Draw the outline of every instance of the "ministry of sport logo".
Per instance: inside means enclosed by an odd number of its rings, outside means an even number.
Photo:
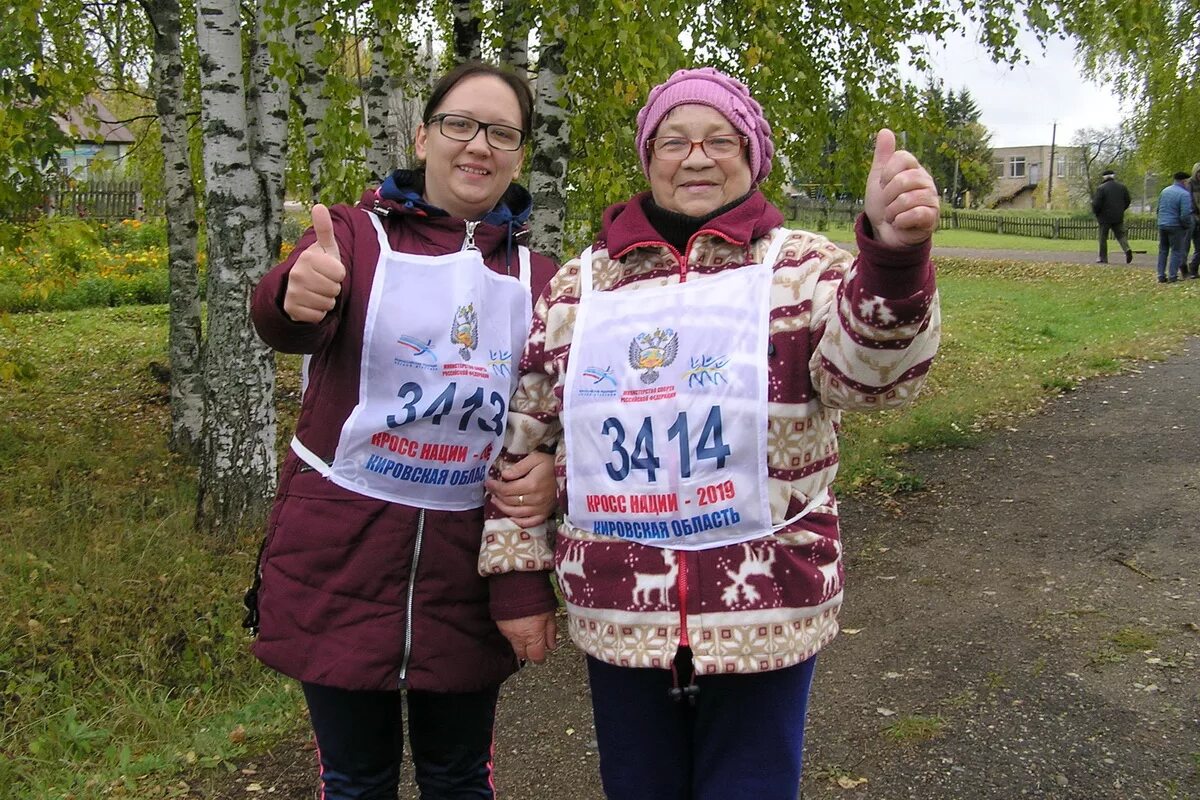
[[[656,328],[653,332],[639,334],[634,337],[629,346],[629,363],[634,369],[643,371],[640,377],[641,383],[652,384],[660,377],[659,368],[668,366],[674,362],[679,348],[679,336],[672,328]]]

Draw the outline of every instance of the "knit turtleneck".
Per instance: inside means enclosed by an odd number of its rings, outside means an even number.
[[[686,256],[686,249],[689,241],[705,224],[743,203],[754,192],[752,191],[703,216],[696,217],[664,209],[655,202],[650,194],[643,199],[643,209],[647,219],[664,240],[679,253]]]

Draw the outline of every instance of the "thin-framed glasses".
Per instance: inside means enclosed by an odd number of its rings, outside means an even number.
[[[648,140],[654,156],[666,161],[685,161],[698,145],[709,159],[718,160],[733,158],[739,155],[748,143],[748,136],[732,134],[722,134],[707,137],[701,140],[692,140],[682,137],[656,137]]]
[[[438,123],[441,134],[455,141],[468,142],[474,139],[480,129],[484,129],[486,142],[497,150],[515,151],[521,148],[526,134],[518,128],[496,123],[485,123],[463,115],[442,113],[434,115],[429,119],[428,124]]]

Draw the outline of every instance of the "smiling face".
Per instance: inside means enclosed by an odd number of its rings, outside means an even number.
[[[749,192],[753,183],[746,150],[734,158],[713,160],[697,145],[684,161],[665,161],[651,154],[648,172],[653,199],[661,208],[694,217],[704,216]],[[675,136],[694,141],[721,134],[739,135],[739,131],[719,112],[710,106],[686,103],[673,109],[664,117],[654,137]]]
[[[468,142],[460,142],[442,135],[439,123],[419,125],[414,142],[415,153],[425,164],[426,179],[424,197],[429,203],[461,218],[473,220],[479,219],[494,208],[512,181],[519,175],[524,155],[523,149],[512,151],[499,150],[489,145],[483,128]],[[497,123],[524,130],[524,125],[517,96],[508,84],[493,75],[473,75],[462,79],[448,92],[433,113],[450,113],[469,117],[483,123]]]

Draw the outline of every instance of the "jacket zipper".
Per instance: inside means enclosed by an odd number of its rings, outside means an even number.
[[[409,576],[406,601],[406,625],[404,637],[404,647],[399,677],[399,689],[407,689],[407,672],[411,655],[414,599],[415,585],[423,541],[423,533],[425,522],[426,509],[420,509],[417,524],[417,530]]]
[[[475,243],[474,237],[475,229],[481,223],[478,221],[467,220],[465,223],[466,227],[465,236],[462,248],[463,251],[472,250],[479,250]]]
[[[679,648],[690,647],[687,625],[687,596],[688,590],[686,552],[679,549],[676,553],[679,567],[677,581],[677,589],[679,594],[680,610],[680,620],[681,628],[679,642]]]

